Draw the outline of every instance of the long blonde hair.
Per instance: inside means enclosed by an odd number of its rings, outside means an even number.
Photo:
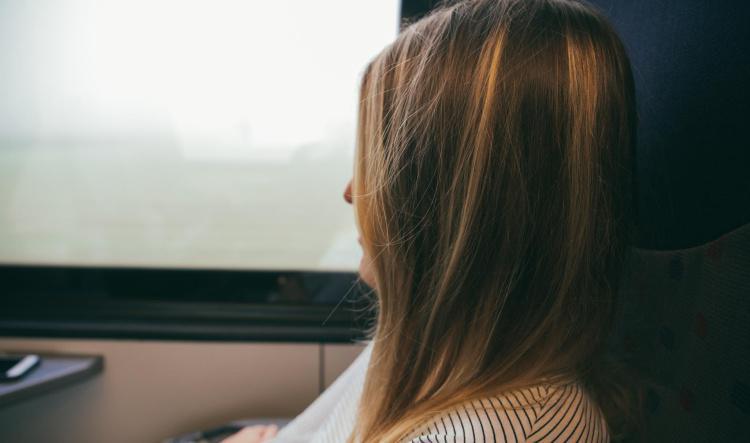
[[[446,4],[409,26],[367,66],[361,86],[356,158],[352,194],[363,243],[375,281],[377,323],[370,333],[374,343],[352,441],[397,442],[433,414],[472,399],[551,380],[573,377],[586,383],[614,429],[617,417],[629,416],[628,386],[604,370],[603,346],[615,310],[617,280],[629,237],[632,201],[631,175],[636,125],[632,75],[624,46],[606,20],[589,6],[573,0],[472,0]]]

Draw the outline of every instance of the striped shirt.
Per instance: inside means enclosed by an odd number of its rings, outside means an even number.
[[[468,402],[432,417],[405,439],[403,443],[556,442],[609,442],[609,436],[607,426],[602,413],[584,387],[576,381],[556,384],[542,384]],[[341,443],[346,441],[354,426],[357,409],[372,348],[371,342],[346,371],[301,414],[281,430],[271,442],[278,443]]]

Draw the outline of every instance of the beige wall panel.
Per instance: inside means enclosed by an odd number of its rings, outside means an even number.
[[[328,344],[324,345],[323,359],[324,363],[323,370],[324,386],[327,387],[351,364],[362,351],[367,344]]]
[[[317,396],[319,389],[319,344],[240,343],[43,339],[6,339],[0,339],[0,351],[28,350],[39,352],[102,354],[105,359],[103,372],[94,378],[47,394],[0,408],[0,442],[148,443],[191,430],[208,428],[233,419],[268,416],[290,417],[300,412]]]

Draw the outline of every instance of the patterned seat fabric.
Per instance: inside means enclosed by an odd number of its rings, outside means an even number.
[[[644,441],[665,442],[750,442],[750,322],[750,223],[704,245],[688,249],[669,251],[636,250],[632,255],[621,285],[622,310],[619,315],[612,338],[612,348],[627,356],[629,361],[650,380],[645,393]]]

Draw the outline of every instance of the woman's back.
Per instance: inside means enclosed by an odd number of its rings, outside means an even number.
[[[575,380],[550,383],[544,383],[494,396],[483,397],[431,415],[401,441],[405,443],[448,442],[556,442],[561,441],[584,442],[609,442],[609,432],[604,416],[585,388]],[[353,429],[373,346],[371,341],[359,356],[315,402],[279,433],[274,443],[338,443],[344,441]]]

